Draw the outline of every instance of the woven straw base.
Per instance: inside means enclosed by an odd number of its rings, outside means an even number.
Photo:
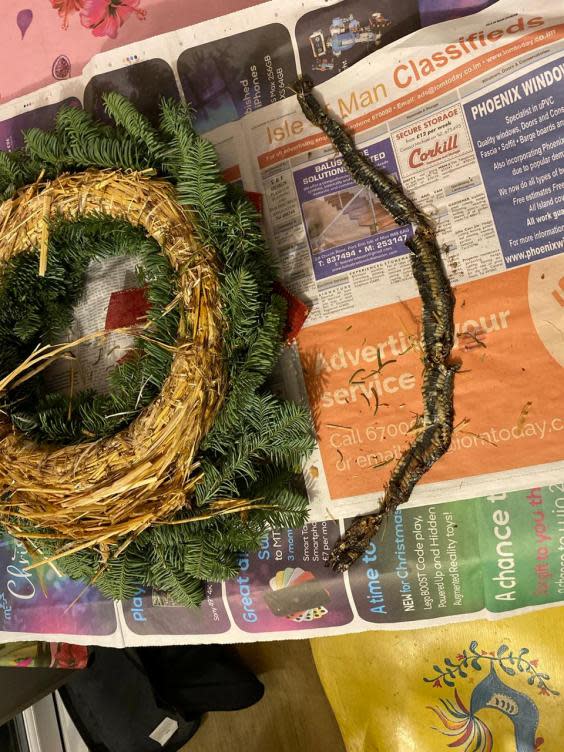
[[[213,423],[226,387],[221,351],[224,322],[220,311],[218,274],[214,250],[202,246],[197,240],[191,215],[176,202],[173,185],[144,173],[91,170],[31,186],[0,206],[0,265],[16,255],[35,247],[40,249],[40,273],[46,273],[49,221],[59,215],[69,221],[88,214],[106,214],[142,227],[158,242],[176,272],[180,326],[171,371],[158,398],[126,429],[111,437],[63,448],[37,445],[15,432],[6,417],[0,424],[0,487],[7,490],[1,512],[4,526],[16,537],[34,539],[43,534],[26,532],[14,520],[52,531],[44,536],[74,541],[66,554],[96,545],[102,552],[107,545],[122,542],[121,549],[140,532],[156,522],[163,521],[188,504],[199,474],[194,458],[200,442]],[[0,394],[16,384],[34,364],[33,357],[22,368],[0,381]],[[57,354],[56,347],[40,358],[51,358]]]

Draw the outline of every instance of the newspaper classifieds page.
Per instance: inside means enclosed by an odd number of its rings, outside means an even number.
[[[564,233],[563,20],[553,3],[528,3],[516,12],[514,3],[501,1],[476,16],[423,30],[374,54],[317,90],[317,94],[354,135],[357,144],[374,164],[394,176],[436,224],[445,266],[457,296],[455,353],[462,363],[455,387],[456,428],[450,452],[421,481],[413,495],[415,503],[458,499],[561,481],[563,474],[562,366],[564,362],[562,275]],[[307,471],[316,515],[353,514],[373,508],[394,463],[413,435],[421,410],[421,364],[418,350],[420,305],[405,242],[412,227],[399,226],[371,192],[356,184],[324,135],[305,120],[294,98],[246,117],[245,123],[256,172],[263,188],[269,237],[279,259],[285,284],[313,307],[298,341],[301,369],[287,368],[289,384],[298,395],[305,388],[317,424],[318,450]]]
[[[456,291],[457,354],[463,361],[456,389],[457,429],[450,454],[439,463],[405,509],[398,509],[355,567],[343,575],[324,567],[330,551],[351,516],[376,505],[391,464],[411,438],[419,412],[421,364],[417,352],[420,309],[405,242],[412,228],[398,227],[376,199],[351,181],[334,149],[304,120],[293,96],[266,106],[273,76],[288,85],[299,71],[317,75],[311,24],[306,39],[314,59],[295,56],[291,66],[273,65],[274,51],[262,52],[264,81],[256,71],[250,107],[247,95],[253,61],[239,78],[239,104],[228,111],[210,103],[199,126],[215,144],[227,179],[262,193],[267,231],[286,285],[312,307],[296,347],[285,352],[282,364],[289,391],[311,404],[320,444],[304,472],[312,503],[312,521],[300,529],[268,531],[258,552],[241,555],[239,576],[226,583],[210,583],[200,610],[181,609],[163,594],[140,585],[134,597],[114,605],[93,589],[63,578],[54,566],[28,571],[29,553],[9,537],[0,542],[0,598],[1,640],[60,639],[85,644],[141,645],[290,639],[375,629],[422,626],[530,610],[562,602],[564,591],[564,482],[560,404],[564,294],[562,279],[563,68],[560,59],[564,29],[553,3],[533,2],[522,8],[503,1],[476,16],[423,30],[365,58],[326,83],[317,77],[318,93],[375,163],[393,174],[436,222],[444,250],[444,263]],[[49,125],[62,102],[97,111],[100,92],[109,85],[132,97],[140,91],[136,65],[145,62],[141,105],[151,114],[156,86],[189,97],[179,62],[185,51],[231,32],[235,35],[267,24],[257,7],[253,24],[246,13],[207,25],[208,38],[192,28],[100,55],[77,77],[0,108],[0,131],[6,148],[17,148],[23,127]],[[95,284],[97,317],[107,321],[115,286],[103,293]],[[110,276],[131,290],[131,277]]]

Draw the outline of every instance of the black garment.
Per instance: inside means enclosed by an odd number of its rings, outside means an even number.
[[[120,650],[95,647],[90,667],[76,673],[60,692],[67,711],[91,752],[177,752],[198,730],[201,714],[210,711],[243,709],[259,701],[264,693],[264,687],[254,675],[231,660],[223,648],[216,646],[187,646]],[[178,728],[164,746],[149,737],[166,718],[178,722]]]
[[[264,693],[264,688],[261,682],[249,671],[230,658],[225,649],[215,645],[181,647],[143,648],[138,650],[140,658],[155,689],[161,698],[174,707],[185,717],[191,717],[211,711],[231,711],[250,707],[261,699]]]

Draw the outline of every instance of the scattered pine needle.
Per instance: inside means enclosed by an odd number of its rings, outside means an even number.
[[[522,408],[516,425],[519,431],[522,431],[526,420],[533,403],[531,401],[527,401]]]
[[[377,469],[385,466],[393,462],[394,458],[395,457],[392,457],[388,459],[372,465],[371,466],[372,469]]]

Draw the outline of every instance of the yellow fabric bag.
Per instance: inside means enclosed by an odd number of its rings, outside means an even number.
[[[312,648],[320,677],[339,724],[348,752],[562,752],[564,744],[564,606],[494,621],[474,621],[415,630],[381,631],[312,640]]]

